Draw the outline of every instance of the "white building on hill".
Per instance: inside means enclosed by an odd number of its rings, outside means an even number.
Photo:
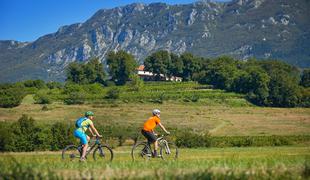
[[[152,74],[154,73],[148,71],[144,71],[144,65],[140,65],[137,69],[137,72],[138,76],[142,78],[142,79],[147,81],[154,80],[155,76],[155,74]],[[181,82],[183,78],[175,76],[168,77],[163,74],[160,74],[161,80],[164,81],[174,81]]]

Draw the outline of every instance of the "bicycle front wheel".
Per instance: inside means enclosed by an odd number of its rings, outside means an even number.
[[[113,159],[113,152],[111,148],[105,145],[100,145],[102,146],[99,146],[95,149],[93,153],[93,157],[95,161],[100,162],[107,163],[112,161]]]
[[[177,146],[174,143],[168,142],[167,141],[165,142],[164,143],[160,145],[160,154],[162,158],[163,159],[168,161],[171,160],[175,160],[177,159],[179,155],[179,151]]]
[[[152,156],[152,152],[148,144],[146,143],[148,142],[140,142],[136,144],[135,144],[132,149],[131,154],[133,162],[134,161],[142,161],[149,160]]]
[[[77,146],[73,145],[69,145],[63,149],[62,154],[62,159],[64,160],[68,160],[72,161],[76,159],[80,159],[81,155],[81,152],[79,151]]]

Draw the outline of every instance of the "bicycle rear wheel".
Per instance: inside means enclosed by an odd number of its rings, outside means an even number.
[[[81,151],[79,151],[77,146],[73,145],[69,145],[63,149],[62,154],[62,159],[64,160],[68,160],[72,161],[78,159],[76,160],[80,159],[81,155]]]
[[[165,141],[166,142],[161,143],[160,146],[160,154],[162,158],[163,159],[168,161],[171,160],[175,160],[177,159],[179,155],[179,151],[177,146],[173,143]]]
[[[152,156],[152,152],[149,145],[148,146],[147,142],[138,142],[138,143],[134,145],[131,152],[132,160],[135,161],[142,161],[149,160]]]
[[[94,160],[98,162],[107,163],[112,161],[114,156],[113,152],[111,148],[105,145],[100,145],[102,146],[99,146],[94,150],[93,155]]]

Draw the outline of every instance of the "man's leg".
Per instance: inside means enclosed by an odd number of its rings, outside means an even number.
[[[85,159],[86,153],[88,146],[88,144],[84,144],[83,146],[83,150],[82,154],[81,159]]]
[[[85,134],[84,135],[81,139],[83,146],[82,144],[83,148],[82,155],[81,157],[81,160],[85,160],[87,150],[88,146],[89,137]]]
[[[154,156],[156,157],[157,156],[158,146],[158,142],[157,139],[154,143]]]

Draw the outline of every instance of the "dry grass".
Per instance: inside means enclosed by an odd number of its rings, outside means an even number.
[[[91,110],[95,112],[96,116],[95,122],[99,122],[106,125],[113,124],[119,124],[139,127],[150,115],[152,108],[158,108],[162,110],[162,123],[168,127],[189,128],[199,132],[205,132],[209,131],[214,135],[287,135],[310,134],[310,108],[273,108],[251,107],[238,107],[216,106],[207,106],[197,103],[182,103],[166,102],[162,104],[142,103],[122,103],[112,104],[90,105],[65,105],[56,103],[48,106],[49,111],[42,111],[42,105],[38,105],[29,103],[24,103],[16,108],[8,109],[0,108],[0,121],[16,121],[22,114],[26,114],[32,117],[39,123],[53,123],[57,121],[72,123],[87,110]]]

